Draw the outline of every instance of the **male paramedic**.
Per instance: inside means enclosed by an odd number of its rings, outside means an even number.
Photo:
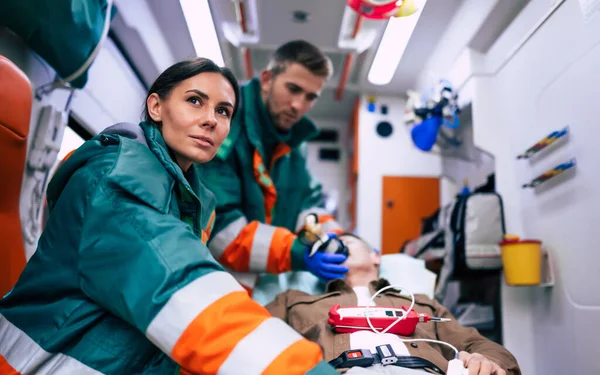
[[[377,295],[376,292],[390,285],[385,279],[379,278],[379,266],[381,257],[364,241],[352,235],[343,234],[338,237],[348,246],[349,255],[345,264],[349,270],[344,281],[339,279],[328,282],[324,295],[310,295],[300,291],[290,290],[278,295],[266,308],[274,316],[283,320],[310,340],[321,345],[326,360],[339,369],[349,369],[348,374],[387,374],[392,375],[438,373],[456,374],[447,371],[449,361],[457,356],[459,360],[468,370],[468,375],[521,375],[520,369],[514,357],[503,347],[481,336],[476,329],[461,326],[444,306],[424,295],[415,295],[414,312],[450,321],[418,323],[412,335],[404,336],[393,333],[376,333],[367,325],[350,333],[336,333],[335,325],[352,324],[340,320],[329,322],[330,311],[335,304],[342,307],[363,306],[380,306],[400,308],[411,304],[411,299],[390,287]],[[379,355],[378,346],[384,355],[390,355],[390,365],[381,365],[381,355],[372,365],[366,356],[352,355],[362,349]],[[425,339],[438,341],[412,341],[405,343],[401,340]],[[446,344],[454,345],[455,350]]]
[[[305,41],[297,40],[283,44],[275,51],[267,67],[260,76],[249,81],[242,89],[242,99],[238,115],[233,121],[229,135],[212,161],[203,165],[203,184],[216,195],[217,203],[215,224],[209,240],[209,248],[216,259],[233,273],[241,284],[251,293],[261,272],[277,274],[293,270],[307,270],[325,281],[342,277],[347,270],[341,263],[346,259],[345,255],[320,252],[313,256],[308,256],[307,249],[296,236],[308,214],[317,214],[322,227],[331,233],[342,232],[339,226],[323,209],[321,186],[312,177],[308,169],[304,152],[305,141],[317,135],[319,129],[305,115],[319,97],[324,84],[332,74],[331,62],[317,47]]]

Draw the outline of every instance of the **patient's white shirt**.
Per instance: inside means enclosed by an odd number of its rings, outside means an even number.
[[[378,334],[369,330],[364,331],[358,331],[350,334],[350,343],[351,349],[368,349],[372,352],[376,353],[376,346],[390,344],[397,356],[408,356],[410,354],[406,346],[396,334]],[[371,295],[368,287],[359,286],[353,288],[358,300],[358,306],[373,306],[377,305],[371,300]]]

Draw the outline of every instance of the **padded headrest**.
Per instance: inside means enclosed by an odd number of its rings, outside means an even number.
[[[26,264],[24,245],[21,233],[21,224],[19,212],[19,202],[22,182],[25,166],[27,146],[27,137],[29,130],[33,97],[30,83],[25,74],[14,64],[4,57],[0,55],[0,171],[3,181],[0,185],[0,237],[2,241],[0,248],[0,297],[7,293],[14,285]]]
[[[20,137],[24,138],[28,135],[30,123],[31,109],[33,97],[30,81],[26,75],[13,63],[5,57],[0,55],[0,95],[0,124]]]

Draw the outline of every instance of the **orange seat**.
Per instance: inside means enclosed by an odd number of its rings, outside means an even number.
[[[26,263],[19,210],[20,195],[26,160],[27,138],[29,131],[32,106],[32,89],[28,78],[17,66],[5,57],[0,55],[0,120],[0,177],[2,181],[0,185],[0,238],[2,242],[0,249],[0,298],[10,291],[16,282]]]

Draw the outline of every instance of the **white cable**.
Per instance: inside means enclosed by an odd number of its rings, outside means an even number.
[[[394,285],[390,285],[381,289],[374,294],[371,298],[371,300],[376,307],[374,300],[381,292],[393,288],[403,290],[409,294],[411,298],[411,304],[407,312],[401,309],[388,308],[389,310],[396,311],[401,311],[403,314],[399,317],[392,323],[388,327],[381,331],[379,331],[371,324],[369,313],[365,314],[368,323],[371,329],[377,334],[384,334],[395,325],[408,316],[409,312],[413,309],[415,301],[414,294],[405,288]],[[448,346],[455,352],[455,358],[459,358],[458,357],[459,350],[454,346],[446,342],[437,340],[429,339],[405,339],[399,338],[403,343],[410,342],[428,342],[435,343]]]
[[[113,4],[113,0],[107,0],[107,3],[105,20],[102,32],[98,42],[94,49],[88,58],[80,68],[67,77],[61,80],[62,84],[71,82],[76,79],[80,76],[87,70],[101,50],[102,45],[108,34],[110,26],[111,20],[111,13]]]
[[[403,342],[430,342],[445,345],[451,348],[455,353],[455,357],[458,358],[458,353],[459,353],[458,349],[454,346],[446,342],[438,340],[428,339],[405,339],[399,338]]]
[[[411,304],[409,308],[406,312],[401,309],[390,309],[396,311],[400,311],[403,313],[397,320],[390,324],[387,328],[380,332],[373,326],[370,320],[370,315],[366,314],[367,321],[371,329],[376,333],[380,334],[384,334],[399,322],[407,317],[408,313],[412,310],[415,302],[415,299],[413,293],[404,288],[397,286],[393,285],[389,285],[381,289],[374,294],[371,298],[371,300],[375,306],[374,298],[378,296],[382,292],[388,289],[395,288],[403,290],[409,293],[411,298]]]

